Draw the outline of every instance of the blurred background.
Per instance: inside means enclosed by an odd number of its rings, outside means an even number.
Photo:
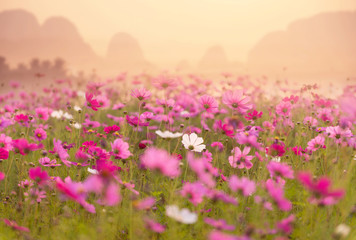
[[[89,75],[112,77],[122,72],[151,73],[166,71],[177,73],[220,74],[224,72],[255,76],[268,76],[274,78],[287,78],[293,80],[306,82],[341,81],[352,80],[356,75],[356,0],[168,0],[57,0],[0,0],[0,77],[2,81],[18,80],[30,76],[36,78],[64,78],[70,75],[84,76]]]

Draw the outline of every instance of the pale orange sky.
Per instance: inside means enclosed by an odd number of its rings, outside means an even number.
[[[112,36],[117,32],[123,31],[129,33],[137,39],[144,51],[146,58],[163,66],[172,64],[186,58],[193,63],[199,60],[207,48],[218,43],[223,46],[230,60],[245,61],[248,52],[257,41],[267,33],[271,31],[285,29],[288,24],[294,20],[311,16],[321,12],[345,10],[356,10],[356,0],[0,0],[0,11],[9,9],[20,8],[28,10],[36,15],[40,23],[50,16],[62,16],[67,18],[75,24],[83,37],[99,55],[105,55],[107,46]]]

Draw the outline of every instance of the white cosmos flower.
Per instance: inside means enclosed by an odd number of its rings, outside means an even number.
[[[349,234],[351,230],[351,229],[348,225],[341,223],[343,224],[339,224],[336,228],[334,232],[337,236],[344,238],[346,238]]]
[[[81,129],[81,127],[82,127],[80,123],[77,123],[73,124],[73,127],[77,129]]]
[[[180,132],[173,133],[169,131],[165,131],[163,132],[159,130],[158,130],[154,132],[156,133],[156,134],[163,138],[177,138],[182,136],[184,134],[182,133],[178,133]]]
[[[187,224],[192,224],[196,222],[197,220],[197,214],[194,213],[189,211],[189,209],[184,208],[180,210],[177,205],[169,205],[167,206],[166,207],[166,215],[182,223]]]
[[[202,152],[206,147],[206,145],[202,144],[203,142],[203,138],[199,137],[198,137],[196,133],[191,133],[190,135],[186,134],[183,135],[183,138],[182,143],[183,143],[185,148],[192,151],[198,152]]]
[[[80,106],[75,105],[74,108],[74,110],[78,112],[83,110],[81,109],[83,108],[78,107]]]
[[[64,119],[65,118],[69,120],[74,118],[73,117],[71,114],[70,114],[66,112],[63,114]]]
[[[278,156],[276,157],[272,157],[271,161],[278,162],[282,161],[280,160],[282,159]]]
[[[88,167],[88,169],[87,169],[89,173],[97,175],[98,174],[100,173],[95,169],[92,169]]]
[[[78,92],[77,90],[77,94],[80,98],[81,97],[85,98],[85,92],[79,90]]]
[[[60,111],[54,111],[51,113],[51,117],[59,119],[63,117],[63,113],[64,114],[62,110],[58,110]]]

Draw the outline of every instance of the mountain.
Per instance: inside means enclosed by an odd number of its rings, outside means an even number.
[[[74,24],[68,20],[62,17],[54,17],[47,19],[41,26],[38,22],[34,15],[24,10],[12,10],[0,12],[0,55],[5,56],[9,62],[28,62],[31,58],[48,59],[62,58],[75,68],[93,68],[99,59],[89,45],[83,40]]]
[[[356,74],[356,12],[334,12],[330,13],[323,13],[309,18],[296,21],[292,23],[283,31],[272,32],[263,37],[252,49],[249,54],[247,65],[251,71],[268,74],[281,72],[283,68],[287,69],[288,73],[292,75],[323,75],[327,76],[334,75],[349,75]]]
[[[198,69],[199,71],[208,72],[220,72],[224,71],[235,72],[240,70],[242,66],[242,64],[238,62],[233,62],[229,61],[225,52],[225,51],[222,46],[218,45],[215,45],[209,48],[208,48],[198,64]]]
[[[126,33],[117,33],[111,40],[105,57],[99,57],[85,41],[73,23],[64,17],[53,17],[49,18],[41,25],[33,14],[24,10],[19,9],[0,12],[0,56],[4,56],[9,63],[14,64],[28,62],[34,58],[43,60],[46,59],[52,60],[56,58],[63,58],[72,70],[90,70],[94,69],[103,70],[107,73],[110,72],[115,73],[119,70],[142,70],[152,66],[145,58],[142,50],[137,40]]]
[[[140,68],[142,69],[149,68],[151,65],[145,58],[142,50],[137,40],[127,33],[119,32],[112,37],[107,50],[106,59],[105,59],[107,67],[112,68],[117,68],[121,69],[130,70]]]

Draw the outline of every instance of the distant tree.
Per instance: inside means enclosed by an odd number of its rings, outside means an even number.
[[[40,60],[37,58],[33,58],[30,62],[30,67],[31,71],[36,72],[40,70]]]

